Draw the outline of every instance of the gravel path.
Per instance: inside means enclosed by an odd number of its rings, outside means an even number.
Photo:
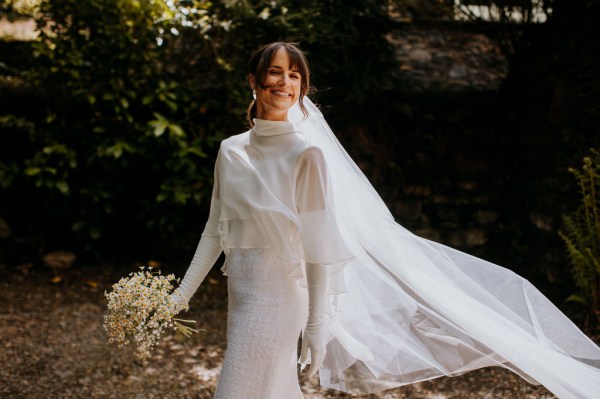
[[[226,282],[215,268],[192,302],[192,308],[186,316],[197,321],[207,332],[193,337],[183,345],[172,335],[164,337],[154,356],[146,363],[137,362],[129,350],[120,349],[108,343],[102,327],[102,318],[105,308],[103,292],[121,277],[134,270],[136,266],[118,267],[111,265],[92,266],[75,268],[67,272],[59,283],[52,283],[52,272],[40,268],[0,266],[0,353],[0,397],[5,399],[16,398],[134,398],[139,399],[162,398],[212,398],[225,348],[226,308]],[[354,396],[320,388],[316,378],[310,381],[303,375],[301,381],[306,399],[329,398],[429,399],[522,398],[532,399],[555,398],[546,389],[530,385],[512,373],[499,368],[490,368],[472,372],[456,378],[441,378],[387,391],[378,395]],[[173,271],[163,269],[163,273]]]

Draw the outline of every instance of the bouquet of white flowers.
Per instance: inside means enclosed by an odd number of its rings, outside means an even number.
[[[182,323],[195,323],[195,321],[180,319],[173,317],[182,310],[188,310],[188,305],[176,299],[177,291],[172,295],[173,289],[172,282],[176,280],[173,274],[164,276],[159,272],[154,272],[149,268],[141,267],[139,272],[131,273],[114,284],[112,292],[104,292],[108,302],[108,310],[104,317],[104,328],[107,332],[109,342],[118,344],[120,348],[129,343],[132,337],[136,347],[135,356],[142,360],[151,357],[151,351],[166,328],[173,328],[180,338],[188,337],[193,333],[198,331]]]

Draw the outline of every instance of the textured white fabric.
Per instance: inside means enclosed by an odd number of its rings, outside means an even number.
[[[304,99],[311,116],[304,120],[297,104],[289,113],[290,122],[257,121],[253,130],[223,140],[216,163],[211,215],[204,232],[205,236],[217,236],[227,256],[226,272],[230,275],[229,284],[265,296],[267,302],[251,306],[269,313],[277,295],[273,281],[245,276],[241,279],[231,271],[233,255],[251,248],[268,252],[276,262],[245,261],[247,265],[276,264],[289,281],[297,280],[297,287],[306,287],[305,262],[324,265],[328,278],[328,297],[323,312],[328,325],[326,355],[319,373],[321,385],[349,392],[368,393],[441,376],[454,376],[477,368],[494,365],[508,368],[533,383],[541,383],[560,398],[600,398],[600,349],[528,281],[507,269],[416,236],[396,223],[380,197],[341,146],[318,110],[309,100]],[[239,301],[230,306],[229,340],[235,335],[238,343],[228,349],[228,368],[224,367],[221,379],[236,379],[238,371],[245,381],[258,368],[252,366],[253,349],[245,356],[242,342],[254,342],[253,334],[247,332]],[[273,339],[291,333],[282,323],[275,322],[265,335]],[[248,390],[243,397],[254,394],[255,387],[246,384]],[[250,371],[233,370],[234,364]],[[237,363],[250,362],[249,367]]]
[[[227,332],[227,348],[215,395],[215,399],[298,399],[302,398],[297,375],[297,342],[306,319],[307,309],[307,300],[306,291],[287,275],[284,263],[272,249],[240,249],[232,248],[228,256],[228,290],[229,302]]]

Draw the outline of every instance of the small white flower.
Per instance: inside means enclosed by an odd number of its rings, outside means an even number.
[[[138,272],[132,273],[113,284],[113,291],[104,293],[107,300],[107,312],[104,316],[104,328],[107,333],[109,342],[114,343],[121,347],[130,343],[128,337],[134,340],[136,347],[135,355],[143,361],[151,356],[151,349],[155,347],[165,328],[174,328],[179,335],[187,336],[196,331],[174,320],[172,310],[176,311],[187,310],[189,306],[174,302],[171,298],[172,286],[172,281],[178,281],[174,275],[163,276],[158,272],[150,272],[150,268],[142,266]]]

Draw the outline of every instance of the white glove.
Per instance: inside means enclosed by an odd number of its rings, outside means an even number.
[[[188,305],[188,301],[183,295],[178,287],[170,296],[171,306],[170,304],[169,311],[173,317],[177,315],[184,307]]]
[[[324,265],[312,263],[306,263],[306,272],[308,285],[309,305],[309,312],[307,324],[303,334],[300,362],[303,368],[307,361],[308,355],[308,349],[310,349],[310,359],[311,365],[308,372],[308,377],[312,378],[321,367],[325,357],[328,337],[327,324],[325,314],[327,295],[327,273]]]
[[[189,267],[182,281],[171,297],[175,303],[180,303],[187,304],[198,288],[222,252],[220,241],[218,236],[202,236],[200,240],[193,258]]]

